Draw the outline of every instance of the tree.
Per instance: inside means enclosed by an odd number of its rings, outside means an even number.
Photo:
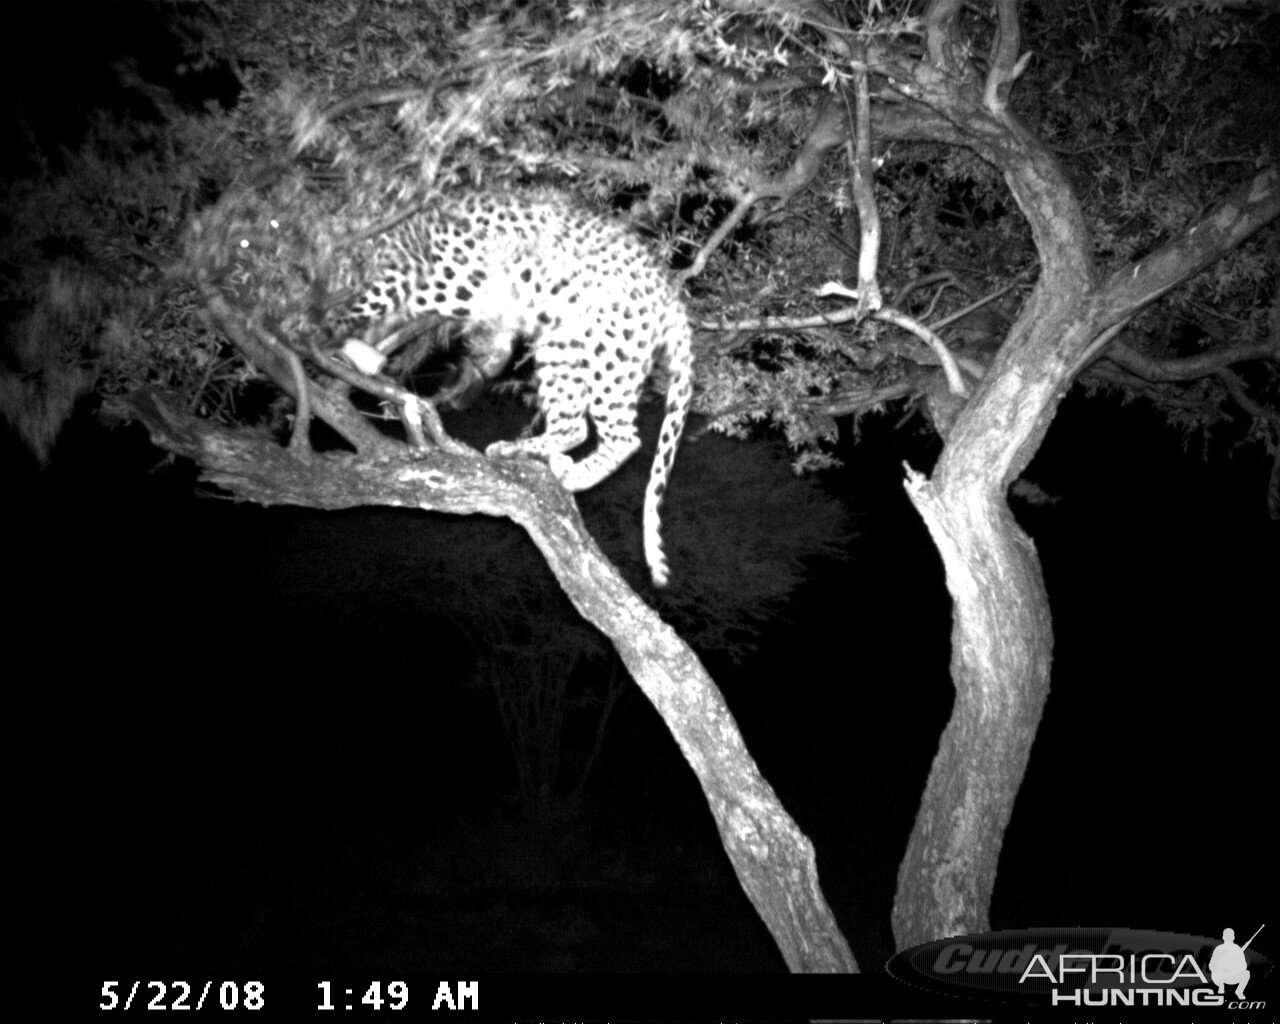
[[[83,344],[42,327],[58,309],[103,324],[99,386],[117,414],[145,421],[157,445],[196,460],[207,480],[252,500],[334,508],[369,502],[508,517],[528,531],[576,609],[608,637],[697,772],[735,870],[792,969],[850,969],[854,962],[819,892],[812,850],[753,765],[714,686],[690,651],[603,558],[567,497],[537,465],[487,463],[445,438],[425,404],[399,386],[367,380],[305,344],[322,308],[361,273],[359,257],[341,243],[426,200],[435,186],[572,177],[581,202],[624,207],[676,258],[705,330],[698,357],[699,406],[717,429],[738,436],[765,420],[784,431],[801,469],[824,465],[837,420],[904,399],[925,410],[946,447],[929,480],[912,471],[907,488],[942,555],[954,608],[952,674],[957,694],[900,876],[893,921],[898,946],[985,927],[999,853],[1047,694],[1053,637],[1036,549],[1013,520],[1005,497],[1035,452],[1071,382],[1150,395],[1178,423],[1278,450],[1275,227],[1280,195],[1271,150],[1257,149],[1244,120],[1216,117],[1226,99],[1211,62],[1217,53],[1244,54],[1265,81],[1266,49],[1243,29],[1275,32],[1268,15],[1248,9],[1132,13],[1115,3],[1066,10],[1001,1],[982,11],[958,3],[834,5],[725,0],[717,4],[505,5],[479,17],[464,3],[419,11],[361,6],[234,8],[199,39],[235,56],[243,89],[235,112],[199,118],[169,110],[169,160],[154,170],[160,215],[143,261],[181,264],[167,291],[96,287],[85,296],[52,277],[25,334],[54,394],[73,395],[85,385],[60,369]],[[291,442],[232,423],[264,378],[297,403]],[[372,425],[350,388],[422,416],[437,447],[414,450]],[[1157,102],[1134,111],[1111,99],[1118,66]],[[103,248],[117,261],[133,210],[109,206]],[[306,430],[313,416],[351,449],[316,452]],[[38,442],[67,400],[42,417],[27,434]],[[195,211],[179,260],[176,227]],[[1229,403],[1248,424],[1230,437]],[[319,84],[352,82],[339,96]],[[53,209],[82,210],[83,195]],[[1141,167],[1124,149],[1142,143]],[[1169,59],[1145,64],[1147,46]]]

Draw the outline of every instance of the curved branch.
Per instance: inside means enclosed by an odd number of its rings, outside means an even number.
[[[283,346],[268,345],[250,329],[231,306],[215,289],[202,284],[201,290],[206,309],[211,320],[249,362],[270,378],[282,391],[299,401],[300,397],[293,366]],[[334,394],[312,381],[308,389],[307,400],[311,413],[334,430],[361,454],[385,453],[394,450],[394,442],[380,433],[343,397]]]
[[[870,125],[870,101],[867,72],[864,65],[855,69],[854,76],[856,107],[856,116],[853,127],[853,139],[850,144],[851,188],[859,219],[860,241],[858,264],[858,304],[864,315],[879,308],[882,302],[877,273],[881,239],[880,217],[874,194]]]
[[[769,177],[753,169],[746,174],[747,188],[737,194],[735,207],[701,247],[692,264],[677,276],[682,283],[702,272],[708,259],[745,217],[753,205],[762,198],[773,198],[784,202],[816,177],[827,154],[843,143],[846,136],[842,104],[833,96],[829,96],[821,108],[804,141],[787,171],[778,177]],[[731,170],[721,167],[722,172]]]
[[[444,430],[433,400],[421,396],[396,384],[388,378],[359,371],[322,352],[312,343],[310,347],[310,357],[321,369],[357,390],[396,406],[400,411],[401,419],[417,449],[426,448],[425,439],[428,434],[436,447],[458,454],[478,454],[466,445],[449,437]],[[357,346],[362,343],[347,343]],[[426,435],[422,432],[425,423]]]
[[[1002,112],[1007,102],[1007,89],[1002,88],[1012,83],[1022,74],[1031,58],[1030,51],[1019,58],[1020,26],[1016,3],[1011,0],[1001,0],[996,5],[998,13],[998,28],[992,51],[984,92],[984,104],[992,113]]]
[[[1266,408],[1249,397],[1245,383],[1239,376],[1227,369],[1222,369],[1215,375],[1220,379],[1233,399],[1243,410],[1257,421],[1270,425],[1278,442],[1280,442],[1280,414]],[[1276,456],[1280,459],[1280,449]]]
[[[933,67],[946,71],[955,71],[964,67],[964,63],[958,56],[960,45],[958,38],[958,21],[963,5],[963,0],[932,0],[924,17],[926,28],[926,40],[929,60]]]
[[[751,757],[724,699],[691,648],[633,591],[591,538],[573,500],[544,464],[529,459],[491,460],[434,450],[411,454],[400,444],[396,456],[367,458],[337,452],[301,459],[259,431],[223,429],[177,410],[156,392],[138,392],[130,399],[131,412],[150,429],[155,444],[197,460],[204,479],[263,505],[287,503],[326,510],[379,505],[508,518],[527,531],[576,609],[611,640],[632,676],[664,720],[701,785],[737,877],[793,971],[852,972],[858,966],[819,889],[814,848],[787,813]]]
[[[785,201],[816,177],[826,156],[834,149],[842,145],[847,137],[847,128],[843,103],[834,93],[825,99],[797,154],[788,168],[781,176],[773,177],[755,174],[751,178],[751,186],[759,195],[773,197]]]
[[[948,388],[953,395],[964,397],[969,393],[955,359],[945,344],[937,334],[911,317],[891,307],[884,307],[872,313],[872,317],[895,325],[909,332],[929,346],[939,360],[948,384]]]
[[[704,268],[709,257],[736,228],[746,215],[751,207],[759,197],[753,190],[749,189],[738,198],[733,210],[724,219],[703,244],[691,264],[675,277],[682,283],[699,274]]]
[[[1191,357],[1176,359],[1159,359],[1150,357],[1114,341],[1103,353],[1103,357],[1115,363],[1125,370],[1149,382],[1184,381],[1210,376],[1236,363],[1259,359],[1268,359],[1280,362],[1280,350],[1268,343],[1242,344],[1222,349],[1207,351]]]

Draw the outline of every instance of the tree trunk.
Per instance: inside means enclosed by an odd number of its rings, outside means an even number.
[[[1048,601],[1036,548],[1014,521],[1006,501],[1007,489],[1032,459],[1073,379],[1107,344],[1133,313],[1240,243],[1253,231],[1280,214],[1280,189],[1275,171],[1266,171],[1173,243],[1139,263],[1118,269],[1099,285],[1091,260],[1091,238],[1070,184],[1051,153],[1003,107],[922,63],[896,73],[914,102],[904,110],[883,115],[878,128],[887,138],[928,139],[966,146],[1000,169],[1031,230],[1042,263],[1036,288],[972,398],[958,416],[931,481],[909,473],[907,488],[942,556],[953,604],[952,673],[956,696],[899,874],[892,924],[898,949],[958,933],[986,931],[999,854],[1049,690],[1053,636]]]

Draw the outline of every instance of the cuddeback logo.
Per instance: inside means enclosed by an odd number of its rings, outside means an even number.
[[[1234,929],[1225,928],[1220,939],[1177,933],[1123,929],[1048,929],[994,932],[939,940],[901,952],[886,965],[895,979],[937,993],[1029,1005],[1075,1007],[1222,1007],[1232,1009],[1264,1009],[1266,999],[1247,1001],[1245,991],[1270,972],[1271,962],[1251,946],[1261,927],[1242,945],[1236,944]]]

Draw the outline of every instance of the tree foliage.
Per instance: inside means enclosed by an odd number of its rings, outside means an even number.
[[[149,122],[104,112],[76,148],[11,186],[6,303],[10,323],[6,410],[36,451],[47,451],[61,418],[94,379],[107,396],[147,381],[186,391],[197,406],[233,417],[243,410],[255,376],[197,316],[198,301],[184,284],[192,267],[253,288],[237,297],[254,318],[285,329],[314,325],[318,305],[335,304],[363,269],[349,240],[442,188],[554,180],[591,203],[622,210],[676,264],[699,268],[689,283],[704,323],[740,326],[708,336],[699,350],[700,409],[731,435],[764,421],[782,426],[800,466],[826,464],[836,414],[879,408],[886,399],[926,398],[930,354],[908,333],[872,318],[841,322],[837,305],[814,294],[824,282],[852,277],[859,223],[838,158],[852,111],[830,91],[850,81],[853,63],[822,46],[807,9],[754,4],[438,4],[431,7],[302,2],[190,10],[178,19],[179,59],[188,76],[229,63],[240,89],[232,109],[189,106],[126,69],[124,82],[155,114]],[[1227,193],[1243,172],[1275,156],[1274,19],[1258,12],[1143,12],[1117,3],[1027,8],[1024,33],[1035,56],[1013,98],[1016,112],[1040,129],[1077,185],[1100,263],[1114,266],[1149,251]],[[877,195],[886,230],[879,272],[887,293],[932,321],[957,352],[981,364],[1001,338],[1036,270],[1030,236],[993,170],[968,152],[928,142],[880,143]],[[1276,269],[1274,235],[1265,233],[1142,313],[1127,329],[1124,359],[1095,362],[1084,382],[1144,395],[1186,426],[1275,447],[1275,360],[1237,371],[1212,359],[1208,372],[1185,377],[1167,364],[1213,349],[1255,354],[1268,339]],[[874,4],[844,12],[849,47],[867,41],[911,51],[923,44],[920,7]],[[191,214],[201,211],[178,273],[165,276]],[[975,46],[990,36],[995,24],[976,12],[964,15]],[[946,318],[1000,289],[1010,289],[980,311],[947,324]]]
[[[178,59],[186,77],[229,64],[239,82],[235,106],[194,108],[129,68],[121,73],[134,102],[155,111],[150,121],[106,111],[58,165],[42,152],[9,192],[8,361],[5,410],[37,452],[47,452],[61,420],[94,379],[109,397],[145,380],[186,391],[194,406],[233,418],[249,406],[255,375],[200,319],[184,273],[167,275],[185,223],[204,206],[182,267],[254,284],[240,299],[251,315],[278,326],[315,324],[317,303],[336,303],[362,269],[342,243],[440,188],[555,180],[592,203],[621,209],[677,264],[700,266],[690,285],[704,323],[741,326],[710,335],[699,351],[700,408],[731,435],[763,420],[782,426],[801,466],[825,465],[838,413],[877,409],[886,399],[927,396],[928,351],[900,329],[873,319],[843,324],[818,285],[850,277],[858,249],[858,222],[839,160],[817,159],[839,149],[852,110],[830,108],[831,88],[850,81],[851,65],[820,45],[805,10],[750,4],[435,4],[428,18],[415,6],[290,3],[191,10],[177,20]],[[1139,11],[1116,3],[1028,9],[1024,32],[1035,57],[1013,99],[1018,113],[1041,130],[1075,182],[1103,266],[1146,253],[1224,195],[1246,169],[1275,157],[1274,20],[1264,13]],[[1002,336],[1037,266],[1027,229],[991,168],[965,151],[926,142],[880,143],[877,195],[885,228],[880,274],[887,293],[936,323],[1001,288],[1010,290],[940,335],[980,364]],[[1264,233],[1130,323],[1123,361],[1096,361],[1084,383],[1143,394],[1179,423],[1275,448],[1275,360],[1239,372],[1218,361],[1186,379],[1168,364],[1213,349],[1255,353],[1268,337],[1276,275],[1274,234]],[[912,49],[924,31],[913,4],[846,9],[846,39]],[[975,12],[966,28],[978,46],[994,27]]]

